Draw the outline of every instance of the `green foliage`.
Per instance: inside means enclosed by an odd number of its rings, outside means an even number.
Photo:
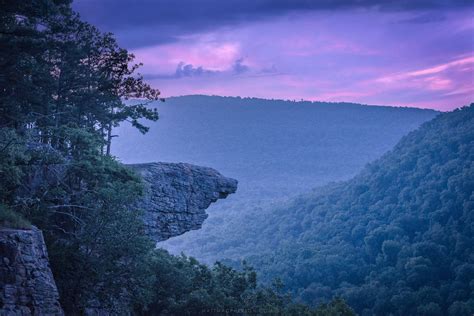
[[[79,128],[86,128],[103,139],[106,147],[105,151],[109,154],[113,128],[123,121],[128,121],[142,132],[146,132],[148,128],[141,123],[140,119],[158,120],[157,111],[144,106],[151,100],[159,100],[160,92],[144,82],[142,76],[136,73],[141,64],[133,64],[134,56],[118,46],[112,35],[108,33],[102,33],[93,26],[80,20],[76,13],[71,10],[69,1],[9,1],[3,2],[0,14],[0,65],[2,72],[0,79],[0,127],[11,127],[22,133],[27,129],[36,128],[38,141],[50,144],[55,148],[61,150],[71,146],[72,140],[62,137],[58,129],[70,123]],[[123,101],[130,98],[135,98],[143,101],[132,105],[127,104]]]
[[[9,208],[4,205],[0,204],[0,227],[14,228],[21,229],[30,229],[32,225],[19,214],[15,212],[10,210]]]
[[[29,159],[26,151],[25,142],[13,129],[5,128],[0,128],[0,203],[14,203],[14,192],[21,183],[21,180],[24,175],[21,166]]]
[[[43,230],[50,253],[50,259],[65,311],[69,313],[78,313],[88,307],[96,307],[118,312],[136,303],[143,303],[149,300],[148,283],[148,255],[154,246],[144,235],[139,212],[132,205],[142,192],[141,179],[109,156],[113,128],[123,121],[128,121],[142,132],[148,131],[140,119],[158,120],[157,111],[146,107],[147,102],[159,99],[159,91],[150,87],[136,71],[140,65],[133,64],[134,56],[118,46],[112,35],[102,33],[93,26],[81,21],[71,8],[68,0],[38,1],[2,1],[0,15],[0,150],[0,199],[2,222],[12,226],[27,225],[21,220],[23,216]],[[129,98],[137,98],[143,102],[130,105],[123,101]]]
[[[321,304],[316,311],[315,315],[318,316],[343,316],[354,315],[354,313],[352,309],[340,298],[335,298],[335,299],[328,303]]]
[[[35,143],[33,137],[20,137],[11,129],[2,131],[7,135],[4,139],[4,149],[0,162],[4,184],[1,191],[2,201],[0,212],[0,225],[17,228],[27,228],[30,224],[24,220],[23,215],[43,230],[49,251],[50,259],[64,310],[72,314],[86,307],[96,306],[118,312],[125,310],[136,303],[144,304],[150,300],[149,255],[154,245],[143,233],[140,211],[133,207],[133,202],[143,193],[141,179],[112,157],[101,154],[102,139],[88,129],[62,126],[60,135],[70,140],[73,145],[60,152],[47,145]]]
[[[255,271],[244,263],[242,271],[238,271],[217,262],[212,268],[200,263],[191,257],[169,255],[165,250],[156,250],[153,255],[152,264],[153,277],[156,279],[152,289],[155,295],[152,303],[146,308],[142,306],[137,307],[139,313],[145,315],[262,315],[266,314],[277,315],[310,315],[325,316],[336,315],[345,316],[354,315],[353,311],[341,300],[337,299],[328,304],[312,309],[304,305],[294,303],[289,296],[281,292],[281,287],[278,282],[271,288],[258,286]]]
[[[257,232],[241,230],[241,239],[235,243],[245,243],[247,236],[259,236],[252,241],[254,252],[247,258],[266,283],[278,275],[292,293],[307,303],[316,305],[335,296],[343,297],[354,310],[363,315],[468,314],[473,312],[474,290],[471,281],[474,276],[474,194],[474,105],[442,114],[402,139],[393,150],[369,165],[352,180],[327,186],[279,207],[262,211],[251,219],[256,227],[264,228]]]
[[[138,303],[146,303],[151,295],[148,290],[148,285],[151,280],[149,276],[148,255],[153,248],[153,244],[144,234],[139,210],[135,209],[131,204],[141,193],[142,188],[140,179],[110,157],[93,155],[88,158],[84,157],[69,169],[64,181],[69,185],[64,185],[52,196],[46,196],[49,201],[67,200],[69,204],[58,204],[57,202],[50,206],[56,214],[49,220],[53,223],[65,223],[55,230],[53,224],[46,227],[53,227],[47,234],[51,262],[61,295],[61,300],[66,311],[71,312],[79,310],[85,306],[93,306],[100,301],[100,307],[117,312],[126,310],[132,305]],[[76,188],[73,180],[78,178],[82,179]]]

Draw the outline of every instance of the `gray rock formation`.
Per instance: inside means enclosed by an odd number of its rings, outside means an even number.
[[[205,212],[209,205],[219,199],[225,198],[230,194],[235,192],[237,188],[237,180],[224,177],[214,169],[182,163],[148,163],[144,164],[128,165],[143,177],[146,185],[145,197],[138,203],[138,207],[144,211],[144,220],[147,232],[155,241],[162,241],[189,231],[199,229],[208,215]]]
[[[42,233],[34,227],[30,230],[8,229],[0,229],[0,315],[5,316],[22,315],[64,315],[59,302],[59,297],[55,282],[49,266],[48,256]]]

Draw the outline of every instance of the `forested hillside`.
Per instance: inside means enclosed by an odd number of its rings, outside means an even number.
[[[236,194],[212,206],[208,211],[210,215],[201,230],[190,232],[166,242],[162,245],[178,254],[182,251],[210,263],[227,257],[239,258],[252,249],[255,236],[242,236],[242,222],[246,226],[252,225],[259,231],[258,223],[252,219],[270,204],[284,202],[288,197],[303,193],[332,181],[345,180],[356,174],[367,163],[379,157],[394,146],[401,137],[436,115],[436,111],[407,108],[384,107],[345,103],[303,102],[211,96],[187,96],[166,99],[164,103],[152,104],[159,109],[160,121],[153,125],[149,133],[143,136],[128,126],[122,126],[113,132],[119,136],[115,140],[111,152],[124,162],[142,162],[155,161],[188,162],[216,168],[224,174],[239,180],[239,187]],[[248,237],[247,242],[233,242],[234,238]]]
[[[252,241],[254,255],[246,257],[268,280],[277,275],[283,277],[283,282],[303,301],[314,304],[340,294],[360,315],[472,315],[474,309],[474,105],[440,115],[405,137],[388,153],[378,160],[367,165],[362,172],[351,180],[316,189],[313,193],[298,198],[286,205],[263,211],[252,218],[253,225],[241,223],[241,239],[235,236],[230,242],[237,244]]]

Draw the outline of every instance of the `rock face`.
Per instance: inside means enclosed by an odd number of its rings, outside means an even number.
[[[148,163],[144,164],[128,165],[143,177],[146,185],[145,197],[138,203],[138,207],[144,211],[144,220],[147,232],[155,241],[162,241],[189,231],[199,229],[208,215],[205,212],[209,205],[219,199],[225,198],[230,194],[235,192],[237,188],[237,180],[224,177],[214,169],[182,163]]]
[[[49,266],[48,256],[42,233],[34,227],[30,230],[4,229],[0,229],[0,315],[10,316],[17,315],[64,315],[59,302],[59,296],[53,276]]]

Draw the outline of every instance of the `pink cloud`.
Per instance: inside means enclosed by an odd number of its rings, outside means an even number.
[[[411,16],[407,13],[347,12],[332,14],[317,13],[309,14],[293,14],[285,17],[214,30],[208,33],[184,37],[180,41],[136,50],[137,59],[145,63],[144,73],[173,74],[179,61],[219,72],[218,75],[188,78],[176,80],[155,79],[151,82],[167,96],[199,93],[270,98],[321,100],[426,107],[446,109],[464,105],[474,100],[474,62],[472,36],[472,23],[466,13],[448,13],[446,19],[424,24],[402,22]],[[231,71],[234,64],[241,57],[248,70],[238,75]]]
[[[229,68],[234,63],[236,59],[240,58],[240,47],[239,43],[233,42],[208,42],[198,40],[192,43],[181,42],[138,49],[133,52],[137,58],[137,60],[141,60],[145,62],[145,69],[150,72],[156,72],[171,71],[175,69],[177,64],[183,62],[197,66],[201,66],[207,69],[215,71],[222,71]]]
[[[425,75],[434,74],[444,71],[450,68],[462,65],[467,65],[470,67],[464,69],[472,70],[472,66],[474,65],[474,56],[470,56],[468,57],[467,57],[456,60],[443,64],[424,69],[407,73],[406,75],[410,77],[421,76]]]
[[[377,78],[375,82],[386,86],[386,88],[415,88],[427,90],[444,92],[442,96],[452,95],[461,93],[468,96],[474,97],[474,56],[468,56],[459,58],[445,63],[436,65],[426,68],[393,74]],[[458,91],[458,93],[453,93],[453,91]]]

